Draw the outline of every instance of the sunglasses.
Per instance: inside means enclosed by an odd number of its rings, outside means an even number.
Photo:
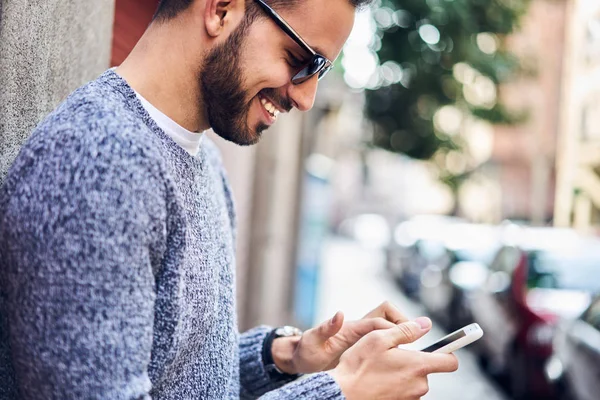
[[[304,50],[311,55],[311,59],[302,70],[299,71],[291,80],[293,84],[298,85],[310,79],[317,74],[319,81],[328,72],[332,69],[333,65],[330,60],[314,51],[294,30],[280,15],[262,0],[255,0],[262,8],[284,32]]]

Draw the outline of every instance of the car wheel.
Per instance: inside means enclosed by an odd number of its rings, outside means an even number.
[[[513,348],[509,363],[509,382],[511,394],[514,400],[525,400],[530,399],[529,394],[529,385],[528,376],[527,359],[523,351],[515,346]]]
[[[454,331],[459,329],[466,325],[469,320],[466,316],[466,313],[463,306],[460,303],[460,299],[454,296],[448,308],[448,318],[449,322],[448,326],[450,331]]]
[[[488,358],[482,355],[478,355],[477,358],[477,363],[480,369],[483,371],[487,372],[488,370],[488,366],[489,362]]]

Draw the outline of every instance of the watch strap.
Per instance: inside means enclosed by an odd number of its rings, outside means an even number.
[[[287,337],[279,334],[281,328],[275,328],[268,333],[263,343],[262,352],[262,358],[265,369],[272,380],[283,380],[290,381],[298,378],[302,374],[289,374],[280,370],[276,365],[273,359],[272,352],[272,345],[274,340],[280,337]]]

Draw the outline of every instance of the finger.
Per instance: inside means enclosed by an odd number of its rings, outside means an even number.
[[[347,323],[346,326],[356,337],[356,341],[357,340],[371,332],[377,330],[382,330],[394,328],[395,324],[381,317],[376,318],[371,318],[354,321]]]
[[[415,382],[416,384],[415,391],[416,389],[416,395],[419,400],[426,395],[429,391],[429,385],[427,376],[424,376],[419,382]]]
[[[398,324],[409,321],[398,309],[398,308],[388,301],[385,301],[380,305],[376,308],[364,316],[363,319],[380,317],[385,319],[395,324]]]
[[[426,365],[426,374],[435,373],[446,373],[455,372],[458,368],[459,364],[458,359],[454,354],[432,353],[422,353],[424,361],[424,365]]]
[[[306,333],[310,334],[314,333],[315,337],[313,339],[319,342],[325,342],[331,337],[338,333],[342,326],[343,326],[344,316],[342,312],[338,311],[331,319],[324,322],[314,329]]]
[[[386,331],[385,340],[385,344],[388,349],[391,348],[397,347],[398,345],[411,343],[425,335],[431,328],[432,324],[430,319],[426,317],[420,317],[412,321],[404,322],[393,327]]]

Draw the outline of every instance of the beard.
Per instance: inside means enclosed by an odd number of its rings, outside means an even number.
[[[248,93],[243,88],[243,73],[240,60],[246,34],[249,26],[249,22],[242,22],[224,43],[212,49],[207,56],[200,74],[200,81],[203,92],[203,98],[209,123],[214,132],[224,139],[243,146],[255,144],[259,141],[261,134],[268,126],[262,123],[258,123],[253,127],[248,126],[248,116],[251,104],[248,98]]]

